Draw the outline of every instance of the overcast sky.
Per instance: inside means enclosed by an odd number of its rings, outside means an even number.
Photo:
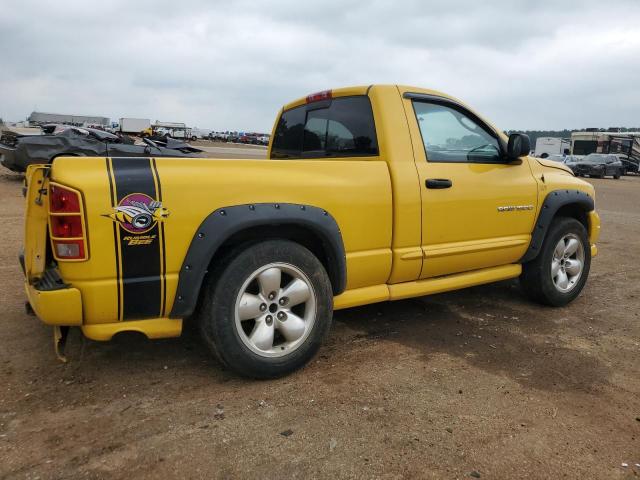
[[[260,2],[244,1],[68,1],[60,2],[20,0],[0,7],[0,117],[12,121],[24,119],[33,111],[109,116],[113,121],[123,116],[185,122],[190,126],[215,129],[270,131],[276,111],[286,102],[315,91],[343,86],[378,83],[400,83],[442,90],[465,101],[502,129],[550,129],[616,126],[640,126],[640,0],[577,1],[401,1],[301,0]]]

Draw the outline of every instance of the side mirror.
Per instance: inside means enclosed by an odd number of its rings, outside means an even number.
[[[528,135],[519,133],[512,133],[509,137],[507,148],[507,156],[509,160],[515,160],[520,157],[528,155],[531,149],[530,139],[529,139]]]

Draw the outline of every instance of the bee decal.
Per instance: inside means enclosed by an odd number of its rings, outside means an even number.
[[[114,221],[118,222],[123,229],[130,233],[137,234],[142,234],[147,232],[155,226],[159,222],[161,222],[169,216],[169,211],[163,207],[161,202],[157,201],[146,195],[141,193],[134,193],[124,197],[114,209],[114,213],[103,215],[104,216],[110,218]]]

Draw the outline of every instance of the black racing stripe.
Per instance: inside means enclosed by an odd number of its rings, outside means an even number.
[[[150,244],[130,244],[130,239],[142,236],[128,232],[119,224],[120,241],[122,261],[122,270],[123,320],[156,317],[161,316],[161,275],[159,229],[157,224],[143,235],[155,236]],[[158,199],[150,159],[146,158],[136,158],[118,157],[112,159],[117,203],[127,196],[134,193],[142,193],[154,199]]]
[[[120,301],[121,297],[120,284],[121,277],[120,276],[120,262],[118,244],[118,234],[116,222],[114,222],[113,227],[114,243],[115,253],[117,296],[117,317],[119,321],[121,318],[121,314]],[[114,198],[114,188],[110,164],[110,159],[106,157],[106,165],[110,189],[110,199],[112,208],[115,207]]]
[[[153,171],[154,171],[157,183],[157,189],[158,201],[162,202],[162,189],[160,179],[158,172],[155,158],[152,158],[151,160]]]
[[[162,294],[161,312],[161,316],[164,317],[166,310],[166,259],[165,238],[164,223],[160,223],[161,236],[162,260],[162,268],[161,273],[163,285]]]
[[[162,252],[161,259],[161,275],[162,287],[161,316],[164,317],[166,308],[166,257],[165,238],[164,223],[159,223],[160,231],[160,239]],[[157,200],[163,203],[162,192],[162,188],[159,174],[157,168],[156,159],[152,157],[151,162],[156,181],[157,191]]]

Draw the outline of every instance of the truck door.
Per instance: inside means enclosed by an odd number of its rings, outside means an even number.
[[[456,102],[442,97],[405,92],[403,100],[414,147],[414,155],[422,192],[422,246],[424,259],[420,279],[518,262],[528,247],[537,209],[537,185],[526,158],[508,164],[503,161],[501,140],[495,130],[477,116]]]

